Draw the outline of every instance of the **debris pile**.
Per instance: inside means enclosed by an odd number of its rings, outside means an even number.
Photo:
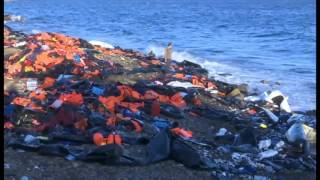
[[[259,96],[249,95],[246,85],[228,84],[208,77],[208,71],[199,65],[186,60],[182,62],[173,61],[168,65],[164,64],[164,59],[117,47],[105,47],[79,39],[56,33],[42,33],[27,35],[16,32],[5,26],[4,31],[5,58],[4,65],[5,86],[4,109],[5,146],[20,149],[37,152],[43,155],[61,156],[70,161],[94,161],[112,165],[146,165],[168,159],[172,159],[188,167],[213,170],[212,175],[220,178],[231,177],[251,177],[270,176],[275,173],[290,169],[315,171],[316,167],[314,146],[316,141],[315,117],[291,111],[287,98],[280,91],[266,92]],[[206,122],[215,129],[200,125]]]

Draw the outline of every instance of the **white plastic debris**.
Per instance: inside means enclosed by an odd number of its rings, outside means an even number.
[[[168,83],[167,84],[167,85],[175,87],[184,87],[185,88],[196,87],[198,86],[194,86],[192,83],[188,82],[173,81],[172,81]]]
[[[103,42],[99,41],[95,41],[93,40],[88,42],[93,45],[98,45],[105,48],[114,49],[114,47],[110,44]]]
[[[291,116],[290,117],[287,121],[287,123],[290,123],[288,124],[292,123],[299,122],[303,123],[306,122],[306,116],[301,114],[294,114]]]
[[[10,15],[10,20],[13,21],[22,21],[23,20],[22,16],[18,15],[12,15],[11,17]]]
[[[20,47],[26,45],[28,43],[25,41],[24,41],[14,44],[14,47]]]
[[[269,158],[274,156],[278,154],[278,151],[272,149],[259,153],[259,157],[261,161],[263,159],[265,158]]]
[[[283,97],[283,101],[280,104],[280,108],[285,111],[289,113],[291,112],[291,109],[288,103],[288,97],[284,96],[279,90],[274,90],[276,91],[273,91],[269,94],[266,96],[267,93],[265,91],[262,97],[264,97],[264,100],[271,103],[274,103],[272,99],[276,97],[281,96]]]
[[[271,144],[271,140],[269,139],[265,140],[261,140],[258,145],[259,149],[264,150],[268,149],[269,148]]]
[[[276,144],[274,149],[278,151],[281,151],[282,150],[284,145],[285,145],[284,141],[280,141]]]
[[[26,81],[27,89],[27,90],[32,91],[36,90],[38,87],[38,85],[37,80],[33,79],[28,79],[27,83]]]
[[[262,100],[261,99],[261,97],[259,96],[248,96],[244,98],[244,101],[249,101],[254,102]]]
[[[228,129],[222,128],[220,128],[218,132],[217,131],[216,136],[224,136],[226,134],[227,130]]]
[[[47,45],[43,45],[42,44],[41,49],[45,51],[50,49],[51,48]]]
[[[24,139],[24,142],[27,143],[31,143],[36,140],[38,139],[34,136],[30,135],[26,135]]]
[[[63,103],[64,102],[59,99],[58,99],[54,101],[53,104],[52,104],[49,106],[56,109],[62,106]]]
[[[163,85],[163,83],[159,81],[155,81],[155,84],[158,85]]]
[[[254,102],[262,100],[266,101],[270,103],[274,103],[272,99],[279,96],[282,96],[283,98],[282,102],[280,104],[280,109],[281,109],[289,113],[291,113],[291,109],[288,102],[288,97],[284,96],[279,90],[276,90],[269,93],[267,91],[262,93],[260,96],[248,96],[243,99],[246,101],[250,101]]]
[[[289,113],[291,113],[291,109],[288,102],[288,97],[284,97],[284,99],[281,103],[280,105],[280,109],[281,109]]]
[[[68,79],[73,77],[73,75],[70,75],[60,74],[58,78],[57,77],[57,81],[60,81],[64,79]]]
[[[207,91],[211,93],[212,94],[218,94],[220,92],[218,90],[212,89],[204,89]]]
[[[266,113],[268,116],[274,123],[278,122],[279,118],[273,113],[269,110],[265,108],[262,107],[262,108]]]
[[[296,123],[292,125],[285,134],[288,141],[293,143],[300,140],[306,140],[310,142],[311,143],[316,143],[316,130],[314,129],[313,128],[301,123]]]

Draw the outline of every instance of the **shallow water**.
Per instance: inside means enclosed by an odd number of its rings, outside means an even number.
[[[209,70],[212,76],[225,81],[237,83],[248,83],[252,89],[256,88],[261,91],[272,89],[280,89],[285,95],[289,96],[289,103],[293,110],[306,110],[315,109],[316,98],[315,57],[315,0],[277,0],[261,1],[239,0],[235,1],[227,0],[184,0],[180,1],[166,0],[150,0],[146,1],[140,0],[133,1],[129,0],[110,0],[106,1],[100,0],[91,1],[77,0],[13,0],[5,3],[5,13],[25,16],[26,20],[22,23],[8,23],[11,27],[25,32],[32,33],[43,31],[59,32],[89,40],[97,40],[120,46],[124,48],[131,48],[147,52],[152,49],[157,55],[162,55],[164,46],[171,40],[174,45],[174,59],[179,60],[186,59],[200,63]],[[261,80],[270,80],[271,84],[265,85],[260,83]],[[233,75],[217,75],[222,73],[229,73]],[[276,82],[280,82],[280,85],[272,85]]]

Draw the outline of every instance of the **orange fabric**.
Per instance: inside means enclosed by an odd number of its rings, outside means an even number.
[[[95,71],[87,73],[85,73],[83,77],[86,78],[90,78],[94,76],[98,76],[100,73],[100,71],[99,70],[95,70]]]
[[[56,52],[53,50],[51,51],[45,51],[41,53],[36,57],[35,64],[41,65],[46,67],[49,68],[61,63],[64,61],[64,58],[60,56],[61,57],[50,57],[50,53]]]
[[[140,65],[145,68],[149,66],[150,65],[142,61],[138,63],[140,64]]]
[[[45,72],[47,69],[47,68],[41,65],[35,64],[33,64],[33,65],[35,69],[36,70],[41,72]]]
[[[131,121],[133,124],[135,128],[135,131],[138,133],[142,132],[143,129],[141,125],[139,124],[141,123],[137,123],[139,122],[132,120],[134,121]]]
[[[149,91],[146,91],[143,97],[144,100],[153,100],[157,99],[160,101],[158,102],[164,103],[168,103],[170,100],[171,99],[167,96],[158,94],[158,93],[152,90],[147,90]]]
[[[13,129],[15,126],[14,127],[13,123],[9,122],[5,122],[4,125],[4,129]]]
[[[137,99],[142,99],[143,97],[140,93],[134,90],[130,87],[125,85],[120,85],[122,86],[118,86],[118,88],[120,91],[120,96],[122,99],[120,100],[124,100],[127,97],[131,97]]]
[[[192,76],[192,84],[198,86],[205,88],[204,84],[202,83],[198,77],[194,76]]]
[[[159,94],[156,92],[152,90],[147,90],[149,91],[146,91],[143,97],[143,99],[147,100],[151,100],[159,98]]]
[[[151,63],[155,65],[160,65],[160,61],[158,60],[151,60]]]
[[[208,82],[207,84],[207,88],[217,89],[217,86],[212,82]]]
[[[248,112],[248,114],[253,115],[257,113],[255,109],[250,109],[246,112]]]
[[[41,88],[45,88],[43,89],[47,88],[52,87],[56,81],[55,79],[50,77],[46,77],[44,80],[43,85],[42,83]]]
[[[106,142],[102,134],[100,133],[95,133],[93,136],[93,140],[94,144],[98,146],[105,145],[106,143]]]
[[[46,94],[48,94],[44,91],[40,91],[38,94],[36,91],[32,91],[29,95],[29,98],[33,98],[37,99],[41,101],[44,101],[46,98]]]
[[[192,131],[189,131],[182,128],[177,128],[179,127],[171,129],[171,132],[177,135],[182,136],[187,138],[191,138],[193,135]]]
[[[137,108],[144,107],[144,103],[143,102],[141,103],[135,103],[123,102],[119,102],[120,107],[121,106],[129,109],[133,112],[134,112],[134,113],[139,111],[139,109]]]
[[[181,73],[177,73],[173,76],[176,78],[180,78],[180,79],[184,78],[185,75]]]
[[[32,103],[28,105],[28,109],[29,107],[30,109],[42,112],[46,112],[43,108],[43,107],[38,105],[34,103]]]
[[[74,127],[83,131],[85,131],[88,125],[87,122],[88,121],[84,118],[80,120],[74,124]]]
[[[114,96],[110,96],[106,98],[102,96],[99,96],[98,100],[106,107],[109,111],[114,113],[115,111],[115,105],[119,103],[120,102],[119,98]]]
[[[194,98],[193,101],[194,105],[197,105],[198,106],[202,104],[201,100],[198,98]]]
[[[156,100],[154,101],[153,102],[151,108],[151,116],[159,116],[160,114],[160,103]]]
[[[116,116],[112,116],[108,118],[107,121],[107,125],[110,126],[116,126],[117,121],[117,117]]]
[[[8,65],[8,73],[11,74],[15,74],[21,72],[22,68],[22,65],[18,62],[10,65]]]
[[[107,144],[116,144],[121,145],[122,144],[122,140],[120,136],[121,135],[114,134],[110,134],[107,138]]]
[[[175,106],[181,108],[186,107],[187,104],[186,103],[183,98],[180,94],[181,93],[177,93],[170,98],[170,103]]]
[[[218,95],[221,96],[226,96],[226,94],[222,92],[218,92]]]
[[[82,94],[78,94],[74,92],[70,93],[72,94],[64,94],[60,95],[59,99],[64,102],[67,103],[79,106],[83,104],[84,101],[83,100]]]
[[[31,102],[32,101],[28,98],[25,98],[17,97],[10,103],[17,105],[24,106],[24,107],[28,106]]]

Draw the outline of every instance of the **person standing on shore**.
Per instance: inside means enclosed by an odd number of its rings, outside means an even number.
[[[165,62],[167,65],[171,63],[170,62],[172,58],[172,44],[173,43],[169,42],[167,48],[166,46],[164,54]]]

